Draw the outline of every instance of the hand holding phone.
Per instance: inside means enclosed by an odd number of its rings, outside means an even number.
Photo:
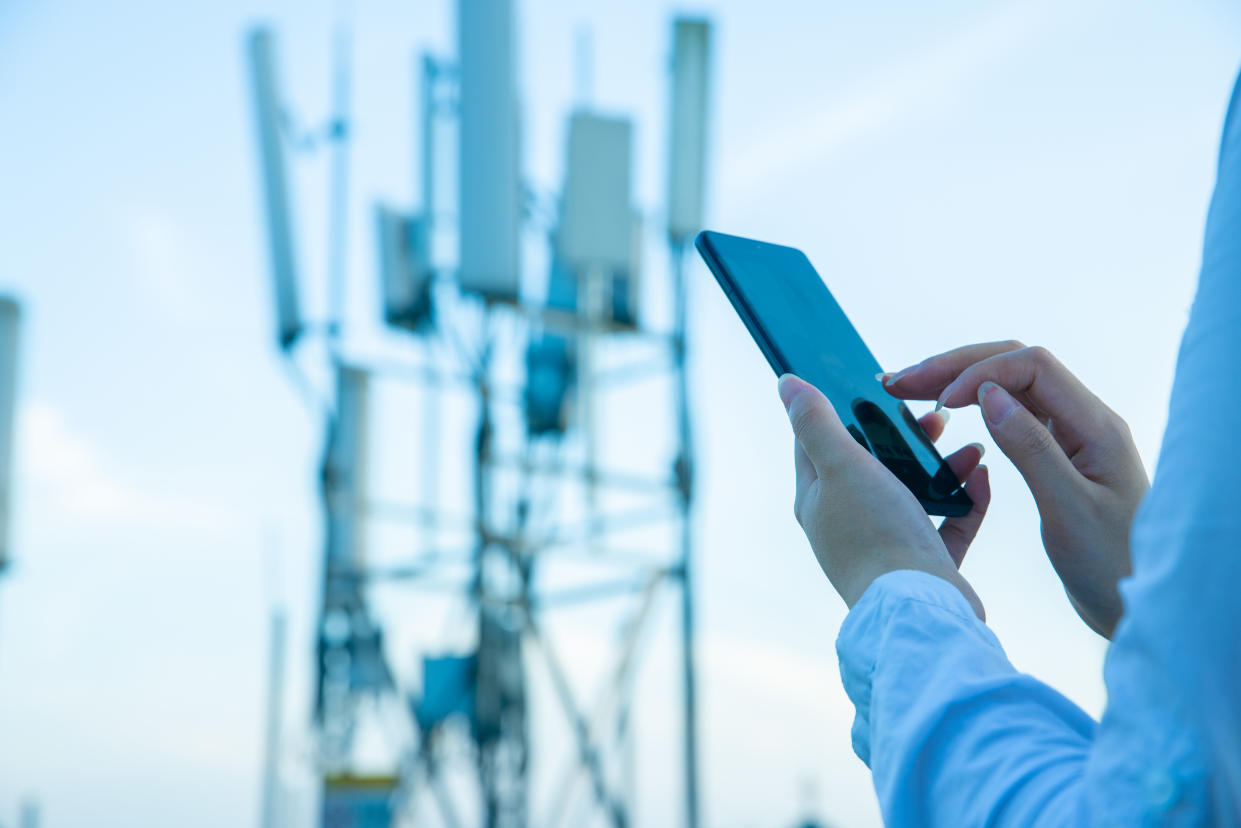
[[[793,248],[707,231],[698,235],[696,246],[776,374],[792,373],[817,387],[830,401],[840,419],[855,439],[906,485],[929,515],[962,516],[972,511],[972,501],[905,404],[889,395],[876,377],[882,369],[804,254]]]
[[[850,608],[876,578],[889,571],[912,568],[936,575],[956,585],[982,618],[982,603],[957,569],[984,516],[990,495],[986,468],[978,466],[982,448],[974,443],[944,461],[932,447],[945,422],[935,413],[916,421],[906,407],[885,392],[876,376],[879,366],[800,250],[707,232],[696,240],[700,251],[776,373],[781,375],[780,394],[794,429],[797,483],[795,511],[820,564]],[[952,515],[941,524],[938,534],[924,516],[927,512]],[[973,499],[957,481],[964,477]]]
[[[819,389],[791,375],[783,375],[778,388],[795,434],[796,495],[795,513],[825,574],[849,607],[853,607],[877,577],[897,570],[918,570],[941,578],[957,586],[979,617],[985,619],[982,603],[968,582],[959,574],[959,565],[984,516],[989,497],[987,472],[974,456],[967,480],[975,499],[975,507],[967,516],[945,519],[938,534],[908,490],[854,440]]]

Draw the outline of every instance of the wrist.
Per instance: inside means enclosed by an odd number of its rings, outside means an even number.
[[[978,618],[985,622],[985,609],[979,597],[965,578],[952,566],[930,565],[926,562],[907,558],[901,561],[876,559],[846,576],[831,579],[834,586],[850,610],[857,604],[875,581],[886,574],[901,571],[914,571],[928,574],[947,582],[957,589],[967,601]]]

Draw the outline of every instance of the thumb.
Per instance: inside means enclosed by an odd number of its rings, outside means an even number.
[[[781,399],[785,406],[796,440],[803,448],[821,478],[826,476],[846,451],[857,449],[858,444],[844,427],[831,405],[821,391],[792,374],[785,374],[780,377],[778,388]]]
[[[977,393],[985,423],[997,445],[1011,460],[1025,479],[1034,497],[1041,505],[1046,500],[1069,494],[1065,489],[1066,482],[1078,477],[1077,471],[1046,426],[997,383],[988,381],[981,384]]]

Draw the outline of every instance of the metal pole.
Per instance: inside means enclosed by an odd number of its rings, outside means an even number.
[[[286,631],[286,618],[282,611],[273,611],[271,619],[268,683],[267,715],[261,812],[261,825],[265,828],[277,828],[279,821],[279,792],[280,788],[279,765],[283,703],[285,639]]]
[[[348,114],[350,91],[350,35],[345,23],[338,21],[333,38],[334,69],[333,74],[333,110],[329,131],[332,146],[331,175],[329,195],[329,306],[329,332],[332,350],[336,351],[344,317],[347,238],[348,166]]]
[[[677,423],[679,439],[679,453],[676,464],[676,475],[682,504],[681,527],[681,558],[679,568],[681,583],[681,630],[683,665],[685,790],[687,828],[699,828],[699,814],[697,751],[696,691],[693,642],[694,628],[692,593],[692,530],[691,511],[693,488],[693,464],[686,361],[686,321],[687,289],[684,272],[685,240],[673,238],[670,243],[675,296],[675,325],[673,343],[676,371]]]
[[[38,801],[32,798],[21,800],[19,815],[19,828],[39,828],[40,822],[40,809]]]
[[[318,622],[319,656],[316,710],[323,737],[321,753],[333,771],[338,773],[347,763],[353,728],[351,709],[348,697],[348,677],[339,674],[350,668],[326,657],[325,621],[328,612],[341,612],[340,571],[352,563],[338,559],[341,554],[351,554],[350,541],[342,537],[339,481],[330,479],[333,446],[340,417],[341,393],[338,389],[336,412],[328,417],[326,425],[329,443],[322,484],[327,533],[324,567],[324,594]],[[345,300],[348,188],[349,37],[345,11],[346,0],[337,4],[337,19],[333,35],[333,99],[328,134],[331,145],[331,166],[328,197],[328,318],[327,341],[333,369],[340,372],[339,351]],[[349,613],[351,638],[356,607],[351,595],[344,610]],[[341,642],[334,641],[330,645],[339,649]],[[328,676],[329,669],[338,675]],[[349,526],[353,528],[351,513]]]
[[[421,62],[421,112],[419,128],[421,133],[421,146],[420,161],[421,177],[420,186],[422,195],[423,217],[429,242],[436,215],[436,203],[434,181],[435,84],[438,70],[434,58],[429,54],[423,54]]]
[[[428,337],[424,345],[427,356],[427,368],[431,382],[424,387],[423,424],[425,456],[422,463],[422,500],[431,515],[424,528],[425,551],[434,550],[437,540],[438,480],[439,476],[440,372],[432,339]],[[427,251],[427,261],[434,262],[434,243],[437,225],[437,207],[434,166],[435,152],[435,92],[437,69],[436,61],[428,54],[422,56],[421,90],[422,104],[420,120],[421,140],[420,166],[423,216],[421,221],[422,243]],[[428,275],[429,283],[427,289],[434,297],[434,270]]]
[[[489,543],[488,526],[490,506],[489,491],[489,462],[492,433],[489,388],[490,350],[486,319],[484,315],[482,354],[477,367],[476,386],[479,404],[479,420],[475,443],[474,506],[477,536],[471,597],[476,601],[478,639],[475,708],[479,731],[484,729],[484,720],[490,721],[499,705],[498,690],[493,684],[494,670],[487,669],[495,655],[488,649],[497,645],[487,637],[486,600],[487,577],[485,573]],[[486,828],[498,828],[500,813],[494,746],[488,735],[479,740],[477,760],[482,799],[482,825]]]
[[[604,310],[604,292],[607,285],[606,272],[600,267],[592,265],[584,270],[579,301],[579,313],[582,319],[582,327],[577,331],[578,380],[580,419],[584,442],[587,522],[589,527],[589,549],[597,552],[599,542],[598,535],[600,526],[598,456],[598,428],[595,396],[596,386],[594,379],[596,368],[596,332],[602,325]]]

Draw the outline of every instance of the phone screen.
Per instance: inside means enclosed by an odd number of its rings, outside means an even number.
[[[798,249],[712,232],[700,233],[695,244],[777,374],[792,373],[822,390],[851,434],[910,489],[929,514],[957,516],[969,513],[973,503],[905,404],[889,395],[875,377],[882,369],[805,255]]]

